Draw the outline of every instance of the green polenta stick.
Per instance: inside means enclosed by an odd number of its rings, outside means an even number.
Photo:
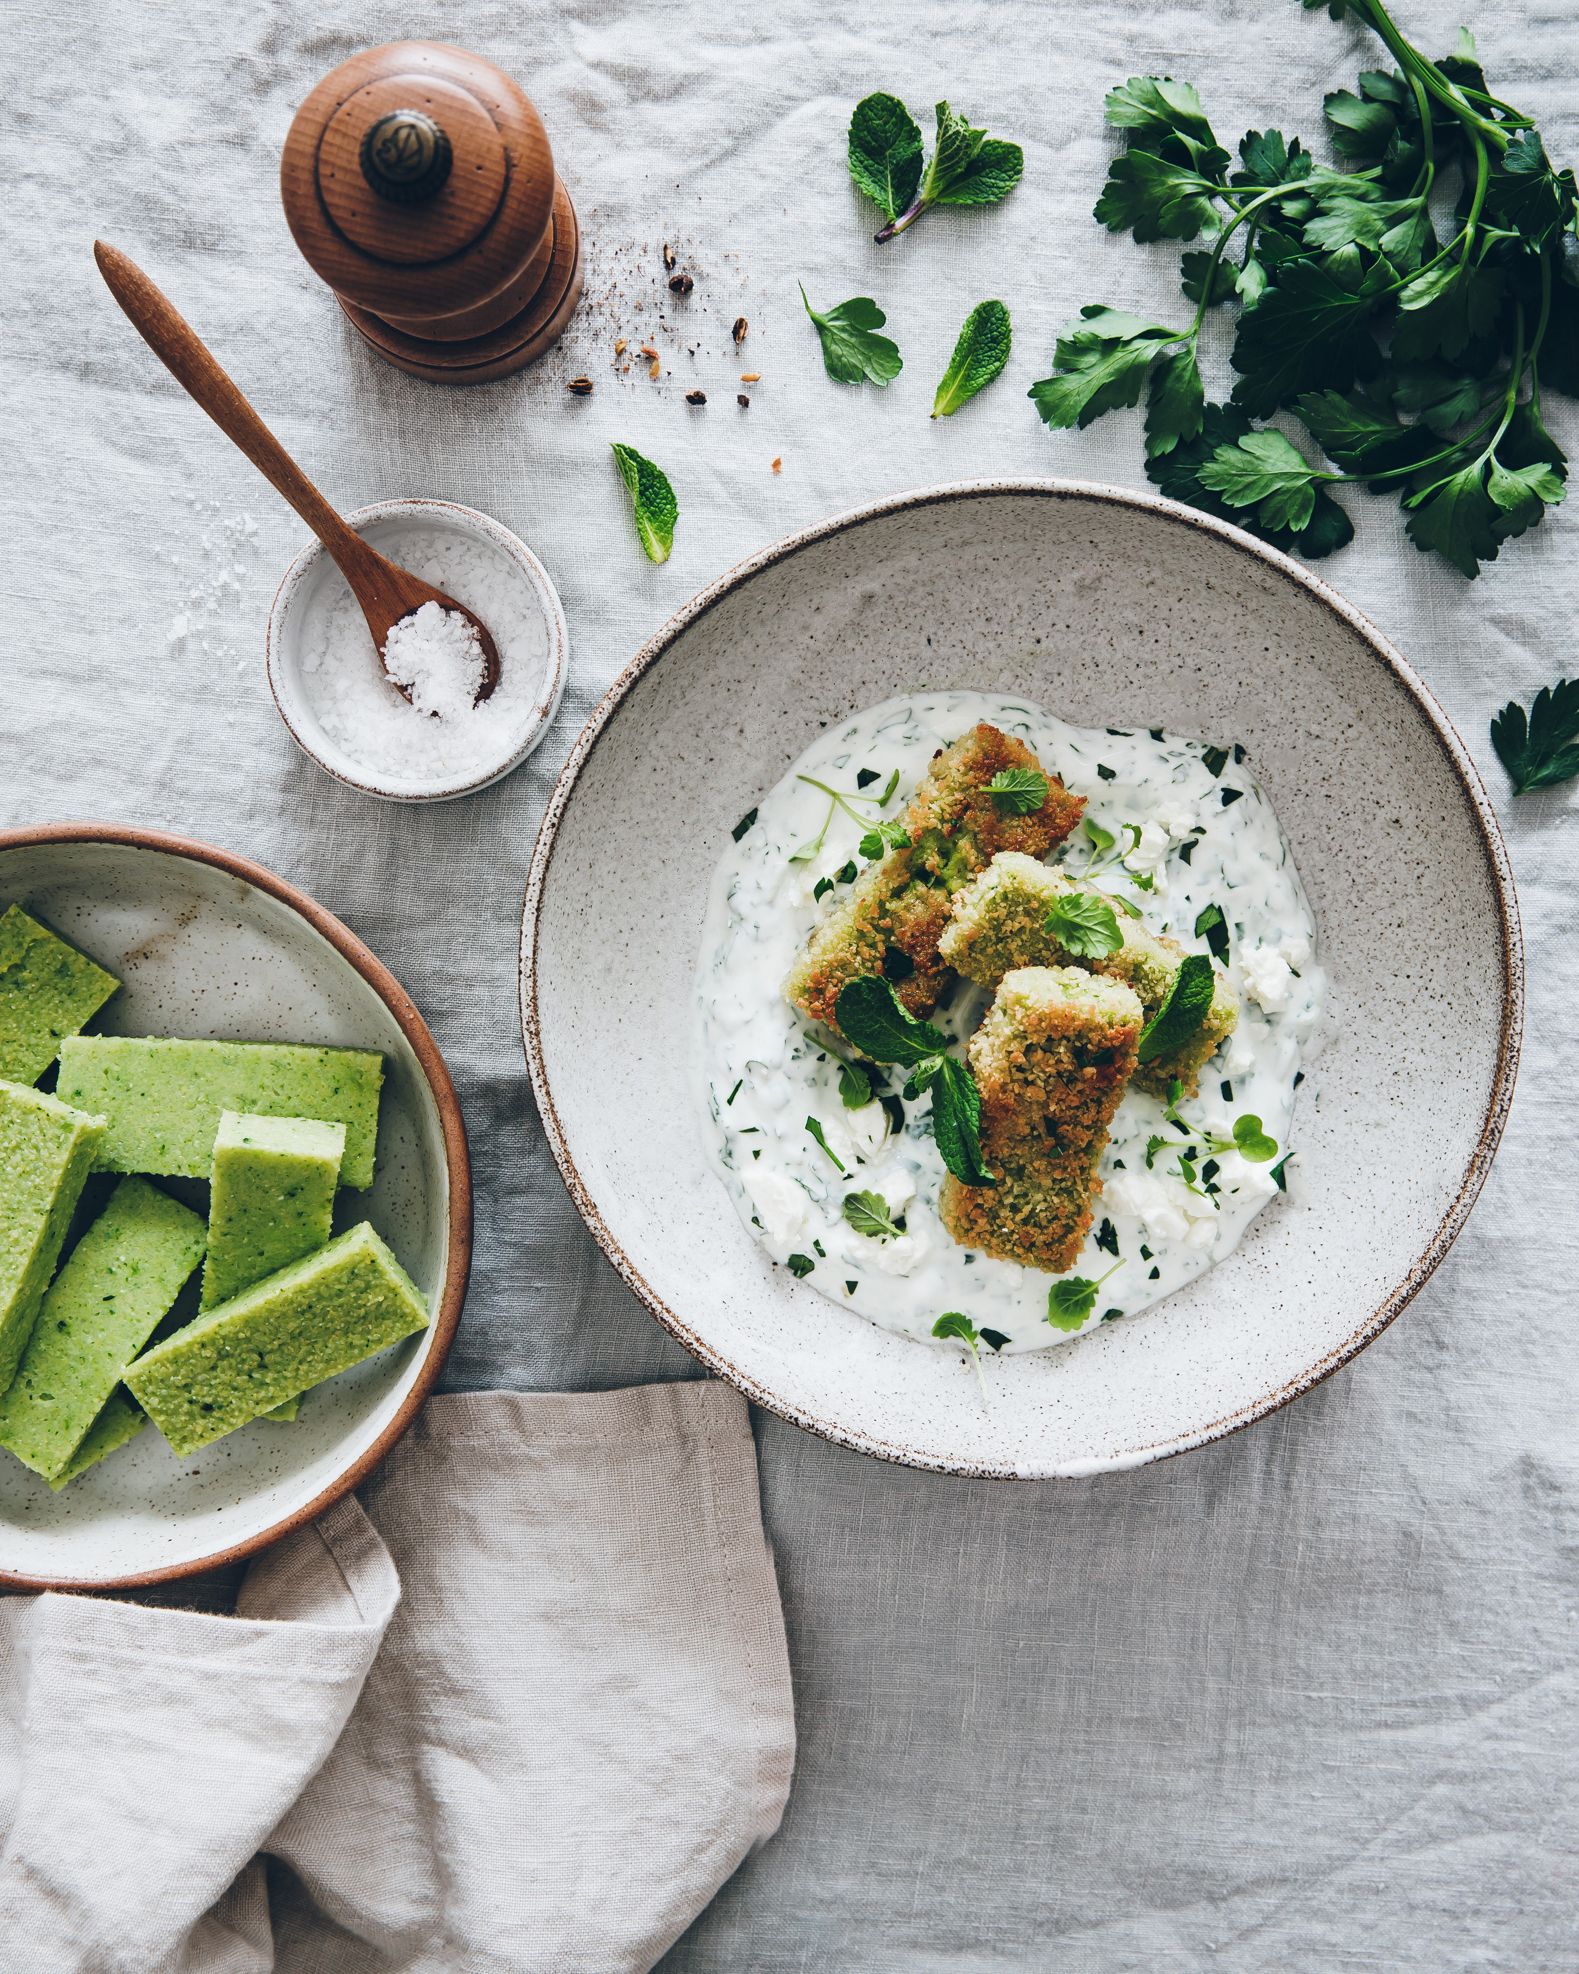
[[[137,1435],[147,1423],[147,1417],[123,1389],[118,1386],[66,1465],[57,1473],[45,1477],[50,1488],[57,1492],[82,1473]]]
[[[222,1113],[212,1153],[209,1229],[201,1302],[205,1311],[327,1243],[330,1238],[333,1207],[346,1140],[345,1125],[309,1119],[246,1115],[228,1111]]]
[[[125,1382],[179,1456],[183,1457],[427,1325],[430,1316],[423,1296],[370,1225],[361,1222],[316,1252],[203,1315],[146,1353],[125,1373]]]
[[[55,933],[14,904],[0,916],[0,1078],[33,1085],[55,1058],[62,1039],[78,1032],[119,987],[120,981],[62,940]]]
[[[34,1330],[9,1389],[0,1398],[0,1443],[35,1471],[49,1478],[68,1465],[120,1382],[124,1370],[166,1314],[205,1251],[206,1233],[202,1218],[137,1176],[120,1181],[104,1210],[83,1235],[45,1295]]]
[[[287,1044],[115,1037],[75,1037],[62,1042],[58,1092],[63,1100],[105,1113],[110,1127],[99,1157],[99,1169],[208,1178],[221,1114],[226,1111],[341,1122],[347,1129],[341,1183],[363,1190],[372,1184],[383,1059],[378,1052]]]
[[[30,1336],[75,1206],[107,1128],[104,1117],[85,1115],[55,1098],[14,1082],[0,1081],[0,1393],[10,1384]]]

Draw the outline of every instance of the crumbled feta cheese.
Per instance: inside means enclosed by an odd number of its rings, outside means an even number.
[[[1301,973],[1311,960],[1312,955],[1309,940],[1302,934],[1297,934],[1282,942],[1278,950],[1290,968],[1296,973]]]
[[[823,1103],[819,1117],[829,1149],[851,1173],[858,1163],[868,1163],[881,1147],[889,1129],[889,1117],[880,1102],[874,1101],[855,1110],[846,1109],[839,1103]]]
[[[742,1175],[744,1187],[767,1238],[774,1243],[788,1241],[800,1230],[805,1220],[807,1196],[795,1182],[774,1172],[750,1172]]]
[[[1125,866],[1136,875],[1153,877],[1155,890],[1163,893],[1166,889],[1164,869],[1170,842],[1169,830],[1153,821],[1149,821],[1141,827],[1139,840],[1124,858]]]
[[[872,1244],[873,1251],[861,1257],[881,1272],[894,1277],[907,1276],[924,1259],[930,1250],[930,1242],[920,1232],[908,1233],[896,1239]]]
[[[1198,1218],[1192,1222],[1185,1237],[1185,1247],[1198,1251],[1206,1251],[1214,1246],[1217,1238],[1218,1228],[1215,1219]]]
[[[1270,1164],[1249,1161],[1237,1152],[1218,1155],[1219,1169],[1217,1181],[1225,1194],[1237,1194],[1243,1198],[1271,1198],[1279,1189],[1271,1176]]]
[[[1225,1066],[1230,1077],[1238,1077],[1253,1069],[1256,1063],[1256,1053],[1253,1035],[1253,1025],[1241,1020],[1231,1037]]]
[[[1101,1203],[1114,1213],[1132,1215],[1141,1219],[1150,1238],[1160,1241],[1183,1239],[1188,1231],[1188,1219],[1170,1194],[1183,1188],[1170,1188],[1158,1174],[1127,1171],[1105,1178]]]
[[[1282,954],[1274,949],[1260,947],[1253,949],[1241,947],[1239,961],[1247,993],[1269,1012],[1281,1009],[1287,1002],[1293,973]]]
[[[1196,823],[1197,812],[1194,804],[1181,801],[1165,801],[1156,808],[1152,821],[1166,831],[1172,840],[1181,840],[1190,834]]]
[[[887,1204],[890,1219],[897,1219],[916,1196],[915,1176],[907,1166],[895,1164],[872,1174],[863,1174],[861,1190],[869,1190],[880,1194]]]

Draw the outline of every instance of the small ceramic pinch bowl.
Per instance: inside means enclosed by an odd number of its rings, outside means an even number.
[[[367,1192],[341,1189],[334,1229],[369,1218],[429,1301],[429,1327],[304,1394],[298,1419],[289,1425],[257,1421],[180,1460],[152,1425],[58,1493],[6,1451],[0,1451],[0,1585],[78,1590],[146,1584],[195,1574],[240,1559],[315,1517],[372,1471],[409,1425],[442,1369],[465,1300],[471,1245],[471,1194],[466,1139],[454,1086],[426,1024],[391,974],[345,925],[276,875],[229,852],[173,835],[116,825],[68,823],[0,831],[0,908],[17,901],[124,982],[90,1026],[106,1034],[294,1042],[379,1050],[384,1058],[375,1180]],[[201,1211],[207,1188],[193,1180],[153,1181]],[[83,1196],[92,1212],[114,1186],[111,1175],[93,1175]]]
[[[972,1475],[1041,1478],[1128,1467],[1205,1444],[1285,1404],[1353,1357],[1403,1309],[1450,1246],[1488,1172],[1512,1092],[1522,1020],[1522,952],[1509,863],[1489,799],[1465,748],[1407,661],[1325,581],[1236,529],[1156,496],[1054,481],[976,482],[905,493],[829,520],[767,549],[699,595],[638,654],[586,726],[555,788],[534,854],[524,911],[521,992],[527,1055],[547,1137],[578,1208],[626,1282],[681,1343],[757,1402],[841,1444],[922,1467]],[[1061,1346],[987,1363],[987,1404],[961,1354],[883,1330],[770,1262],[707,1165],[697,1121],[694,981],[711,877],[732,830],[827,723],[911,689],[1025,694],[1073,725],[1168,730],[1248,749],[1249,767],[1276,808],[1313,909],[1338,1034],[1312,1062],[1293,1125],[1309,1200],[1271,1202],[1225,1261],[1147,1311]]]
[[[358,758],[354,737],[329,731],[334,717],[334,660],[323,652],[329,618],[350,608],[355,652],[344,663],[378,670],[377,654],[343,577],[319,541],[309,541],[287,570],[271,608],[267,631],[267,674],[276,705],[289,732],[303,752],[334,777],[368,795],[403,802],[446,801],[474,793],[512,772],[543,739],[558,709],[568,668],[568,631],[560,600],[542,564],[521,540],[488,515],[451,502],[397,498],[347,514],[348,524],[388,559],[432,581],[482,617],[500,650],[501,683],[481,710],[501,725],[497,751],[454,767],[398,771]],[[514,600],[509,622],[491,622],[485,604],[401,553],[413,536],[446,538],[483,550],[496,565]],[[373,682],[395,702],[394,687]]]

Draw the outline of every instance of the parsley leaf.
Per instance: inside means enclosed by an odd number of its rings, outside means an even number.
[[[1033,769],[1010,768],[998,771],[987,785],[987,791],[998,813],[1005,816],[1022,816],[1038,813],[1045,805],[1049,785],[1047,775]]]
[[[858,849],[862,857],[872,859],[880,857],[890,848],[910,848],[910,837],[904,825],[895,821],[878,821],[860,839]]]
[[[1137,404],[1151,364],[1169,344],[1180,340],[1179,332],[1097,305],[1087,305],[1081,310],[1082,322],[1067,324],[1055,347],[1055,375],[1034,384],[1028,392],[1044,422],[1055,430],[1077,424],[1082,430],[1106,411]]]
[[[1164,1001],[1142,1031],[1137,1051],[1139,1061],[1150,1061],[1183,1045],[1199,1028],[1211,1004],[1215,990],[1215,976],[1210,958],[1194,953],[1184,959]]]
[[[1245,528],[1281,549],[1317,560],[1350,542],[1354,529],[1346,510],[1321,486],[1316,487],[1312,518],[1301,532],[1264,526],[1253,512],[1229,507],[1220,493],[1201,484],[1200,469],[1225,444],[1235,444],[1252,430],[1249,416],[1236,406],[1205,405],[1201,433],[1194,439],[1181,442],[1166,456],[1147,458],[1146,473],[1166,495]]]
[[[857,187],[880,208],[886,220],[894,222],[914,196],[921,174],[923,153],[922,132],[902,102],[893,96],[878,92],[860,101],[853,112],[848,135],[848,166]]]
[[[932,418],[949,416],[1001,374],[1011,353],[1012,333],[1008,311],[1000,300],[987,300],[976,305],[965,320],[948,367],[935,395]]]
[[[1123,936],[1110,903],[1096,894],[1079,892],[1062,895],[1047,912],[1045,928],[1065,950],[1078,956],[1096,958],[1118,951],[1123,946]]]
[[[1085,1278],[1075,1277],[1054,1282],[1049,1289],[1047,1313],[1045,1319],[1050,1325],[1066,1332],[1072,1332],[1081,1328],[1092,1313],[1099,1288],[1124,1263],[1120,1261],[1094,1281]]]
[[[1110,161],[1107,181],[1093,211],[1093,217],[1113,232],[1130,231],[1140,244],[1168,237],[1189,241],[1203,230],[1216,231],[1217,220],[1213,202],[1219,187],[1196,169],[1133,147]]]
[[[1220,493],[1227,504],[1235,508],[1256,505],[1258,521],[1268,529],[1288,528],[1298,533],[1309,521],[1315,509],[1315,474],[1306,460],[1280,431],[1269,429],[1249,433],[1234,445],[1223,445],[1199,469],[1200,484]]]
[[[656,563],[663,563],[670,556],[678,510],[677,501],[670,483],[662,470],[628,446],[614,442],[611,447],[622,477],[631,495],[638,536],[649,559]]]
[[[1145,422],[1145,451],[1150,458],[1171,452],[1181,440],[1194,439],[1201,431],[1205,404],[1204,389],[1193,346],[1187,346],[1162,357],[1151,371]]]
[[[786,1265],[796,1278],[802,1279],[814,1271],[815,1263],[811,1258],[803,1254],[795,1253],[788,1257]]]
[[[870,298],[853,298],[822,314],[813,310],[801,285],[802,302],[819,335],[827,373],[837,381],[854,384],[866,381],[884,387],[901,371],[902,361],[896,345],[889,339],[874,333],[885,325],[886,315]]]
[[[882,244],[906,229],[934,205],[985,205],[999,202],[1015,188],[1024,170],[1023,149],[1017,144],[987,137],[984,129],[974,128],[944,101],[935,105],[937,128],[932,158],[905,208],[874,236]]]
[[[843,1216],[847,1223],[859,1233],[869,1238],[898,1239],[902,1232],[890,1215],[886,1200],[876,1192],[862,1191],[845,1195],[843,1206]]]
[[[1494,747],[1511,780],[1515,797],[1536,788],[1549,787],[1579,776],[1579,707],[1579,680],[1560,679],[1555,688],[1541,688],[1527,717],[1519,703],[1511,701],[1491,723],[1491,736]]]
[[[1375,376],[1382,366],[1381,353],[1370,331],[1369,320],[1374,304],[1390,283],[1386,264],[1379,260],[1363,277],[1355,293],[1342,286],[1332,274],[1313,262],[1295,261],[1281,270],[1278,284],[1242,315],[1230,360],[1240,375],[1231,400],[1255,417],[1266,418],[1307,391],[1334,388],[1344,391]]]

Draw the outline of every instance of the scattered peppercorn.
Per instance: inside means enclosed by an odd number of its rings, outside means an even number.
[[[692,277],[687,273],[682,272],[676,275],[668,282],[670,291],[680,295],[686,295],[692,292],[694,285]]]
[[[685,394],[687,403],[694,406],[700,406],[705,405],[707,401],[705,393],[699,389]]]
[[[744,339],[748,331],[748,320],[742,316],[736,319],[732,331],[733,341],[737,347]]]
[[[594,388],[593,381],[584,376],[569,381],[568,388],[573,394],[581,396],[592,395]]]
[[[668,243],[664,243],[662,249],[663,264],[666,269],[672,269],[676,263],[676,255]]]
[[[737,405],[742,408],[748,408],[750,404],[750,397],[744,393],[737,393]]]

